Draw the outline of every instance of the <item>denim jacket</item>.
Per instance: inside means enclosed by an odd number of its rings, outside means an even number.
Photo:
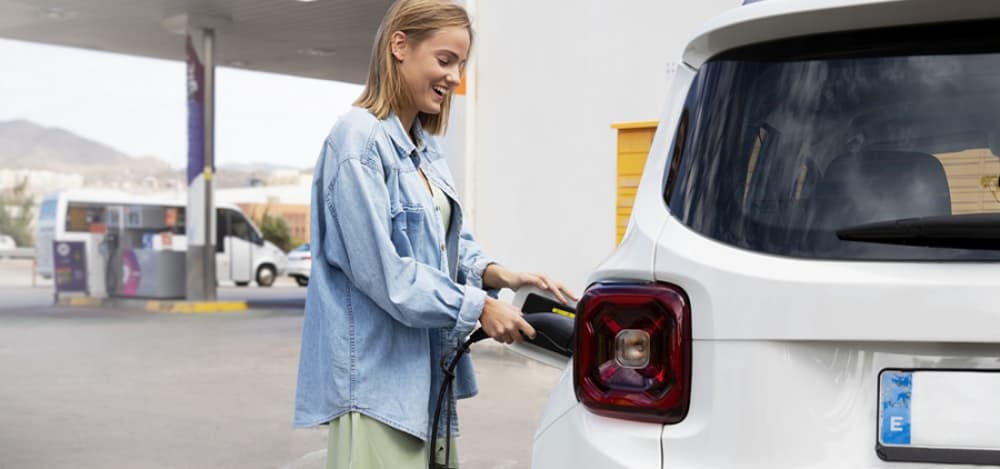
[[[430,414],[442,382],[441,362],[472,330],[480,316],[487,294],[482,285],[483,270],[494,261],[484,256],[471,235],[463,228],[462,213],[449,169],[434,139],[416,124],[416,146],[394,114],[381,121],[365,109],[353,108],[335,124],[326,140],[315,169],[311,198],[311,243],[312,265],[306,301],[294,419],[295,427],[317,426],[354,410],[426,441],[429,437]],[[431,195],[417,168],[452,200],[451,228],[445,233]],[[470,358],[465,355],[456,371],[455,398],[471,397],[478,392]]]

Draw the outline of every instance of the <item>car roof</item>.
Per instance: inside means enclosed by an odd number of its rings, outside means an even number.
[[[114,190],[86,188],[82,189],[72,189],[48,193],[43,197],[42,201],[55,200],[60,196],[69,201],[76,202],[105,203],[129,205],[161,205],[183,207],[187,206],[185,194],[167,195],[138,195]],[[242,211],[237,204],[229,203],[221,203],[216,201],[214,204],[216,208],[224,208]]]
[[[725,51],[748,45],[783,39],[826,33],[899,26],[986,19],[1000,17],[1000,3],[995,0],[973,0],[949,2],[938,0],[760,0],[732,9],[708,21],[688,42],[683,55],[683,62],[696,70],[713,57]]]

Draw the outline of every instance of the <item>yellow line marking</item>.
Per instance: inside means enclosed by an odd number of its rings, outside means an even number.
[[[572,313],[568,311],[558,308],[552,308],[552,312],[559,315],[572,319],[575,319],[575,315]]]
[[[72,306],[98,306],[102,305],[103,301],[98,298],[86,297],[72,297],[68,298],[60,298],[59,302],[61,305]]]
[[[146,310],[152,312],[156,312],[186,314],[204,314],[246,311],[249,307],[245,301],[206,301],[198,302],[176,301],[146,301]]]

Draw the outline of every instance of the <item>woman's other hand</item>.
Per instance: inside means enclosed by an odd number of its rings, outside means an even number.
[[[518,273],[512,272],[497,264],[490,264],[484,273],[484,283],[490,288],[507,288],[515,290],[527,285],[531,285],[551,293],[562,303],[567,304],[569,299],[576,301],[580,300],[566,285],[542,274],[522,272]]]
[[[531,285],[543,290],[550,291],[562,304],[569,304],[568,298],[578,302],[579,299],[566,285],[542,274],[520,272],[522,273],[514,273],[509,285],[510,289],[515,290],[524,286]]]
[[[492,339],[505,344],[509,344],[523,341],[525,337],[534,338],[536,333],[534,329],[523,317],[521,312],[511,305],[502,301],[487,297],[480,319],[481,327]]]

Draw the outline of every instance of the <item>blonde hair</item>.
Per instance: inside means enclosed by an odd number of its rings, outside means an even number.
[[[417,44],[426,39],[437,30],[453,27],[462,27],[468,30],[471,44],[473,33],[469,16],[463,7],[448,0],[397,0],[391,6],[382,20],[373,46],[368,78],[362,96],[353,104],[371,111],[378,119],[385,119],[391,112],[395,112],[412,102],[412,98],[401,74],[396,60],[391,51],[391,37],[394,32],[401,31],[406,35],[411,44]],[[423,128],[430,133],[437,135],[442,134],[447,127],[451,98],[451,92],[445,98],[441,106],[441,112],[437,114],[418,113],[418,118]]]

